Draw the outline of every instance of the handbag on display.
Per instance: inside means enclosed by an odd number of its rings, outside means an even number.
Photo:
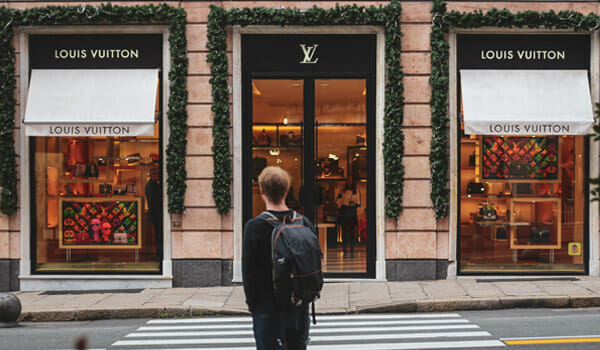
[[[476,164],[476,156],[474,152],[473,154],[469,156],[468,165],[471,166],[475,166]]]
[[[480,210],[480,214],[483,220],[496,220],[497,218],[497,212],[494,208],[493,205],[483,205],[481,209]]]
[[[362,146],[366,145],[366,135],[357,135],[356,138],[356,145],[358,146]]]
[[[96,165],[97,164],[93,162],[86,165],[85,175],[83,176],[97,178],[99,174],[98,170],[98,166]]]
[[[469,182],[467,186],[467,194],[485,194],[486,192],[486,190],[484,184],[479,182]]]
[[[496,230],[496,240],[506,240],[507,238],[507,231],[505,227],[498,227]]]
[[[545,228],[536,228],[531,230],[531,234],[530,239],[531,242],[541,243],[545,243],[549,242],[549,229]]]
[[[99,192],[102,194],[111,194],[112,192],[112,185],[110,184],[100,184],[99,188]]]
[[[261,146],[270,146],[271,144],[271,140],[269,135],[267,134],[265,129],[262,130],[262,131],[257,137],[256,145]]]
[[[78,162],[74,165],[73,172],[73,176],[78,177],[84,177],[86,172],[86,165],[82,162]]]

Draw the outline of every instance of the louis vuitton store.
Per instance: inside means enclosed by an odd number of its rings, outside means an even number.
[[[241,48],[241,93],[242,99],[241,120],[243,197],[243,222],[261,213],[265,209],[258,189],[257,176],[265,166],[278,165],[292,174],[292,186],[286,200],[288,206],[307,216],[316,226],[324,255],[323,268],[327,277],[375,277],[377,256],[376,195],[376,124],[377,64],[377,32],[345,35],[309,34],[251,34],[242,32],[239,37]]]
[[[22,122],[24,148],[29,150],[24,161],[29,164],[23,186],[24,204],[29,204],[20,214],[29,225],[23,225],[23,232],[29,231],[29,261],[21,259],[20,287],[25,290],[82,288],[78,276],[84,276],[90,288],[110,288],[112,276],[127,276],[129,286],[171,286],[170,278],[160,282],[163,271],[163,227],[164,199],[162,148],[162,94],[164,36],[161,32],[143,34],[101,33],[92,30],[90,34],[49,34],[33,30],[22,36],[29,54],[20,63],[25,67]]]
[[[588,272],[587,263],[589,228],[589,140],[593,119],[590,79],[590,52],[591,36],[584,34],[550,35],[517,35],[457,34],[457,50],[458,100],[457,141],[459,171],[458,192],[458,274],[537,274],[583,274]]]

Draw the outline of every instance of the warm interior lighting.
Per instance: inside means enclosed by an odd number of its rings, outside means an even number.
[[[279,156],[280,154],[280,150],[276,148],[277,149],[270,149],[269,151],[269,155],[272,156]]]
[[[284,125],[288,125],[288,120],[285,116],[283,119],[283,123]]]
[[[262,96],[262,94],[258,89],[254,83],[253,81],[252,84],[252,91],[253,95],[258,96]]]

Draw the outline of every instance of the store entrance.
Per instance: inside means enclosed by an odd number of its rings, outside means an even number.
[[[369,151],[368,133],[371,129],[368,122],[367,103],[368,79],[269,79],[256,78],[248,80],[248,106],[243,120],[247,120],[247,170],[245,181],[245,220],[255,216],[266,210],[258,189],[257,177],[265,166],[278,166],[289,172],[292,178],[292,185],[286,200],[287,206],[307,216],[316,225],[323,254],[324,272],[330,275],[369,275],[373,270],[374,224],[367,218],[373,218],[373,178],[369,171],[372,157]]]

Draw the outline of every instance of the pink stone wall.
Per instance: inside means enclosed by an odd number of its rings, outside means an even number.
[[[401,19],[403,35],[400,58],[404,71],[405,105],[404,110],[405,156],[403,161],[406,168],[404,192],[404,210],[398,218],[386,218],[386,259],[448,259],[448,219],[436,220],[430,198],[429,146],[431,138],[431,111],[429,104],[431,93],[428,82],[431,71],[430,55],[431,1],[402,1]],[[223,217],[217,213],[212,195],[213,162],[211,152],[213,115],[210,109],[211,100],[210,67],[207,62],[206,35],[210,2],[169,2],[171,6],[181,6],[186,10],[188,22],[187,31],[189,67],[188,80],[189,103],[188,108],[188,142],[186,159],[187,187],[185,202],[185,213],[172,220],[182,225],[172,226],[172,256],[176,259],[200,258],[233,259],[233,225],[231,212]],[[470,11],[494,8],[507,8],[515,12],[524,10],[547,11],[573,10],[586,14],[590,12],[600,13],[600,4],[593,2],[487,2],[448,2],[448,10]],[[0,258],[19,258],[19,241],[20,233],[19,214],[7,218],[0,216]],[[282,6],[305,9],[314,6],[326,8],[333,7],[337,3],[330,1],[317,2],[305,1],[230,1],[213,3],[227,9],[243,7],[263,7],[278,8]],[[80,5],[76,2],[71,3],[15,2],[10,1],[3,5],[15,9],[52,5]],[[228,52],[231,75],[232,59],[232,37],[229,29]],[[114,2],[120,5],[128,6],[160,2]],[[358,5],[386,5],[387,1],[359,2]],[[16,37],[13,43],[17,51],[17,63],[20,52]],[[19,145],[18,130],[15,135]],[[89,6],[96,3],[84,2]],[[18,88],[15,93],[18,101]]]

